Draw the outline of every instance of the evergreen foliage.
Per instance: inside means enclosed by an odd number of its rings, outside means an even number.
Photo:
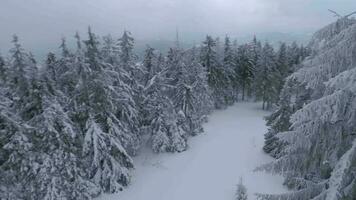
[[[287,79],[281,93],[279,107],[268,119],[269,131],[266,135],[265,151],[278,159],[274,162],[261,167],[261,169],[284,175],[286,178],[285,185],[297,191],[279,195],[259,195],[259,199],[286,199],[291,200],[295,199],[332,200],[350,199],[354,198],[355,178],[355,139],[356,122],[355,118],[356,72],[355,68],[356,32],[356,20],[343,17],[315,33],[309,45],[312,55],[300,64],[297,71],[291,74]],[[293,56],[292,63],[298,61],[297,56]],[[290,51],[295,52],[293,45]]]
[[[117,39],[110,35],[100,38],[89,28],[84,41],[77,32],[74,37],[76,44],[75,50],[68,48],[66,39],[62,38],[59,46],[60,54],[48,53],[44,63],[38,64],[32,54],[25,51],[22,47],[17,36],[13,36],[13,46],[8,57],[0,57],[0,199],[52,200],[59,199],[91,199],[103,193],[111,193],[120,191],[130,184],[131,171],[134,167],[132,157],[138,154],[141,147],[148,143],[154,152],[181,152],[187,150],[189,137],[203,132],[203,123],[207,121],[207,115],[215,108],[224,108],[232,104],[240,98],[252,97],[263,98],[269,109],[274,104],[278,104],[284,108],[276,114],[283,113],[283,117],[273,117],[270,121],[274,123],[271,152],[278,137],[276,129],[286,131],[291,125],[287,122],[295,108],[299,108],[305,101],[301,100],[296,107],[285,104],[283,99],[291,99],[288,95],[282,95],[278,102],[278,92],[290,89],[281,87],[284,77],[291,73],[289,52],[303,52],[283,44],[277,54],[268,43],[262,48],[256,37],[251,44],[236,45],[227,35],[222,45],[219,40],[208,35],[202,46],[182,50],[178,45],[170,49],[167,56],[147,46],[143,60],[138,59],[134,52],[134,39],[128,31],[124,32],[121,38]],[[242,200],[246,191],[240,186]]]

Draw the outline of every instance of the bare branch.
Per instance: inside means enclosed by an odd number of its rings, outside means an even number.
[[[335,11],[334,11],[330,9],[327,10],[335,15],[333,16],[335,17],[342,18],[342,16]]]
[[[351,16],[356,14],[356,10],[355,12],[353,12],[343,17],[346,18],[347,18]]]

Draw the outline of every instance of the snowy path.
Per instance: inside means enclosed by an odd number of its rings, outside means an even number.
[[[190,139],[190,148],[185,152],[178,154],[161,154],[145,153],[135,159],[136,168],[132,182],[130,186],[122,192],[118,194],[106,195],[100,198],[102,200],[233,200],[234,191],[241,175],[248,189],[249,199],[255,199],[253,194],[257,192],[276,193],[286,192],[286,189],[282,187],[282,178],[262,173],[254,173],[253,169],[263,163],[271,161],[269,157],[262,152],[263,140],[263,135],[266,131],[266,127],[263,118],[267,113],[260,110],[260,104],[252,103],[239,103],[223,111],[217,111],[209,117],[209,122],[204,126],[205,132],[201,135]]]

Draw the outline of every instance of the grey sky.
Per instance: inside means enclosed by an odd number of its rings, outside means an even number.
[[[0,0],[0,50],[7,50],[12,34],[17,33],[25,46],[31,47],[57,44],[62,36],[72,36],[76,31],[85,32],[87,26],[91,25],[96,33],[102,34],[111,33],[118,36],[125,29],[130,30],[136,38],[147,39],[156,39],[161,38],[166,39],[173,38],[177,26],[182,36],[209,34],[218,35],[228,34],[233,36],[251,34],[262,32],[285,32],[297,33],[313,31],[332,21],[334,17],[326,10],[330,8],[336,10],[343,14],[356,10],[356,0],[350,0]]]

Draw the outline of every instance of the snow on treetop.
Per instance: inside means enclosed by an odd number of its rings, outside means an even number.
[[[315,89],[323,85],[324,82],[344,71],[352,68],[356,62],[356,27],[355,20],[341,19],[329,26],[328,26],[315,35],[310,45],[319,53],[302,62],[302,68],[290,76],[299,82],[306,85],[306,88]],[[349,23],[344,22],[342,23],[340,20],[345,20]],[[345,27],[347,23],[348,26],[342,29],[339,26]],[[318,42],[323,45],[314,45]]]
[[[316,50],[322,48],[324,43],[327,41],[330,41],[333,37],[337,35],[344,30],[348,28],[356,23],[356,21],[355,19],[345,18],[340,18],[335,22],[330,24],[316,32],[313,36],[310,43],[309,42],[309,47],[314,50]]]

